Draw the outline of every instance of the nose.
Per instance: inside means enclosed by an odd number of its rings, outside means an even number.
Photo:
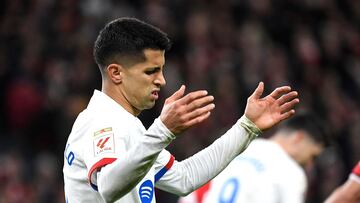
[[[166,84],[166,81],[164,76],[162,72],[160,72],[154,82],[155,84],[162,87],[163,86]]]

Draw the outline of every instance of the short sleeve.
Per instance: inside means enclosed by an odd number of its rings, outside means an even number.
[[[358,164],[353,168],[352,172],[349,177],[351,179],[356,182],[360,184],[360,162],[358,162]]]
[[[360,177],[360,160],[357,165],[353,168],[352,172],[355,176],[356,175]]]

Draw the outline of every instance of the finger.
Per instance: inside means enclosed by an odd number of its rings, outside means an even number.
[[[184,95],[185,91],[185,85],[181,85],[181,86],[175,93],[165,100],[165,104],[171,103],[177,100],[178,100]]]
[[[202,122],[208,118],[210,116],[211,112],[209,111],[205,113],[200,116],[194,118],[185,123],[185,126],[188,126],[185,128],[188,128],[194,125]]]
[[[209,93],[205,90],[201,90],[193,92],[192,92],[188,94],[180,99],[179,100],[179,104],[188,104],[197,99],[203,97],[207,95]]]
[[[278,100],[279,105],[283,105],[283,104],[292,100],[298,96],[298,93],[295,91],[293,91],[289,93],[281,96]]]
[[[299,99],[293,99],[292,101],[288,102],[287,102],[284,104],[280,106],[280,112],[283,113],[287,112],[294,108],[296,104],[300,103],[299,102]]]
[[[279,87],[274,90],[274,91],[269,95],[275,99],[277,99],[281,97],[282,95],[287,93],[291,91],[291,87],[289,86],[281,86],[283,87]]]
[[[214,100],[214,97],[210,95],[211,96],[207,96],[200,98],[199,98],[189,103],[186,107],[187,107],[187,111],[189,112],[193,111],[198,108],[204,106],[208,104]]]
[[[264,90],[264,83],[262,82],[260,82],[257,87],[253,93],[250,97],[255,99],[259,99],[261,96]]]
[[[293,109],[289,111],[287,111],[287,112],[280,115],[280,120],[284,120],[289,118],[295,114],[295,110]]]
[[[191,120],[204,114],[211,111],[215,108],[215,104],[211,103],[212,104],[209,104],[201,108],[199,108],[195,110],[188,113],[184,118],[186,120]]]

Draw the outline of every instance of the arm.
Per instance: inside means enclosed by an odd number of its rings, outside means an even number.
[[[141,139],[127,151],[123,154],[117,155],[117,159],[110,163],[106,163],[102,168],[97,169],[97,174],[89,177],[92,178],[91,182],[97,182],[98,191],[106,202],[112,202],[120,198],[133,189],[136,185],[148,172],[159,154],[175,137],[163,124],[160,119],[156,119],[153,125],[149,128]]]
[[[236,156],[242,152],[255,137],[259,135],[261,131],[269,128],[283,120],[288,118],[296,112],[292,109],[299,101],[296,92],[291,92],[290,87],[282,87],[275,90],[269,95],[263,98],[260,98],[262,94],[264,86],[261,82],[254,93],[249,97],[244,116],[229,130],[220,138],[207,148],[203,150],[191,157],[181,162],[176,162],[172,168],[168,172],[158,183],[157,187],[179,195],[186,195],[204,184],[213,178],[225,168]]]
[[[355,168],[354,168],[347,181],[333,192],[325,202],[326,203],[356,203],[360,201],[360,161]]]
[[[126,150],[125,144],[121,144],[123,152],[116,155],[116,159],[106,159],[98,165],[95,164],[90,170],[89,175],[90,183],[96,187],[105,201],[111,202],[120,198],[126,194],[135,187],[138,182],[144,177],[153,165],[159,154],[176,136],[171,132],[178,133],[199,122],[207,118],[214,107],[212,103],[213,96],[207,96],[207,91],[198,91],[190,93],[183,97],[185,89],[183,85],[180,89],[167,99],[160,117],[162,119],[157,119],[151,127],[150,127],[139,141]],[[192,108],[188,109],[182,108],[173,108],[178,106],[173,104],[173,101],[177,100],[181,97],[180,103]],[[164,125],[166,123],[172,123],[171,128]]]
[[[156,186],[161,189],[182,196],[187,194],[198,188],[213,178],[219,173],[239,154],[246,148],[250,141],[260,134],[260,130],[245,117],[242,117],[233,127],[211,145],[193,156],[181,162],[175,162],[171,169],[167,173],[164,177],[160,179]]]
[[[343,185],[336,189],[326,201],[326,203],[356,203],[360,201],[360,184],[354,180],[350,179],[348,179]]]

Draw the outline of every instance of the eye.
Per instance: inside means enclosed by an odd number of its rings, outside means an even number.
[[[154,68],[146,70],[145,69],[145,74],[150,75],[155,73],[159,71],[161,69],[159,68]]]
[[[144,74],[150,75],[155,73],[157,71],[153,70],[148,70],[144,72],[146,73]]]

